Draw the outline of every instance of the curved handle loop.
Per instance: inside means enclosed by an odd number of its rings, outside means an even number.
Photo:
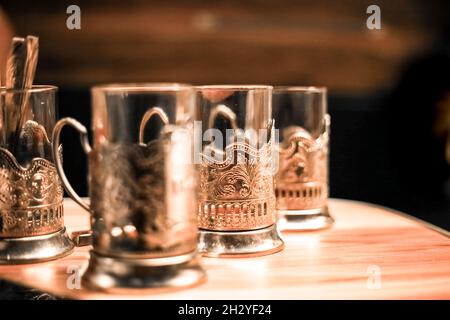
[[[64,118],[58,121],[55,126],[53,131],[52,138],[53,143],[52,148],[53,157],[56,165],[56,169],[61,179],[63,185],[70,197],[86,211],[90,212],[90,205],[85,202],[75,191],[72,187],[65,174],[62,164],[61,157],[59,156],[58,147],[60,144],[60,134],[62,129],[65,125],[69,125],[76,129],[80,134],[80,141],[83,148],[86,154],[90,153],[92,149],[89,143],[87,131],[86,127],[76,120],[68,117],[69,118]]]
[[[239,133],[237,122],[236,114],[228,107],[222,104],[215,106],[211,111],[208,120],[208,129],[213,128],[214,124],[214,122],[219,115],[223,116],[225,118],[229,121],[231,126],[235,133]],[[214,147],[214,143],[212,140],[210,144],[210,145]],[[214,151],[220,153],[220,151],[216,150]]]
[[[169,123],[169,119],[166,113],[159,107],[152,107],[145,113],[141,121],[139,131],[139,143],[143,144],[144,136],[144,131],[148,121],[154,116],[159,116],[164,125],[168,125]]]
[[[307,152],[316,152],[323,149],[327,145],[329,141],[331,118],[328,113],[323,116],[322,125],[321,131],[319,137],[313,140],[309,132],[301,127],[296,127],[295,132],[288,136],[289,145],[283,149],[280,145],[278,148],[279,153],[282,154],[289,155],[294,153],[297,147],[298,142],[304,140],[309,141],[310,147],[304,145],[304,148],[306,148]]]
[[[232,129],[238,129],[236,115],[230,108],[226,106],[221,104],[212,109],[209,119],[208,124],[208,128],[212,128],[215,120],[218,115],[222,115],[223,116],[229,120],[232,127]]]

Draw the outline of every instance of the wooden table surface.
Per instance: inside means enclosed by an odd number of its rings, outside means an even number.
[[[30,265],[0,266],[0,278],[41,290],[60,297],[83,299],[450,299],[450,238],[447,232],[398,212],[366,203],[343,200],[330,199],[330,210],[337,222],[331,229],[313,232],[283,234],[286,245],[282,252],[263,257],[231,259],[204,258],[203,263],[208,273],[208,282],[191,289],[164,293],[147,290],[118,295],[68,288],[67,283],[71,270],[87,267],[89,247],[78,248],[71,255],[56,261]],[[66,224],[70,232],[88,228],[88,215],[71,200],[65,200]]]

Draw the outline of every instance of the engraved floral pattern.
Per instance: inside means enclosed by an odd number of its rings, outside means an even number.
[[[248,230],[260,228],[271,225],[275,222],[274,203],[274,186],[272,172],[272,143],[268,142],[258,149],[244,143],[235,143],[228,145],[225,151],[226,156],[223,162],[213,160],[204,156],[200,169],[200,198],[198,218],[198,224],[200,228],[215,230]]]
[[[22,237],[46,234],[58,231],[63,227],[63,211],[62,207],[63,195],[63,191],[55,167],[50,161],[40,158],[34,158],[29,166],[25,168],[18,164],[14,156],[6,149],[0,148],[0,237]]]

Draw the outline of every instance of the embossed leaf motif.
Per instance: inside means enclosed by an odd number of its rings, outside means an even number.
[[[203,157],[200,173],[200,198],[198,216],[198,224],[202,229],[232,231],[240,230],[249,230],[269,226],[275,222],[275,200],[273,190],[274,186],[272,172],[272,146],[270,142],[258,149],[248,144],[230,144],[227,148],[227,157],[222,161],[211,161],[207,157]]]
[[[0,148],[0,236],[7,237],[18,237],[40,235],[46,234],[60,230],[63,226],[62,204],[63,198],[63,193],[61,185],[53,163],[43,158],[33,158],[29,164],[25,167],[18,163],[17,159],[6,149]]]
[[[251,184],[247,165],[238,165],[233,167],[224,174],[218,177],[219,178],[212,183],[216,185],[214,192],[215,197],[226,198],[226,199],[239,197],[246,198],[250,195],[251,191]]]
[[[201,170],[200,186],[203,194],[208,196],[212,200],[240,200],[270,196],[273,185],[272,177],[270,172],[271,164],[269,155],[271,151],[271,145],[269,144],[258,150],[253,148],[248,145],[229,145],[228,155],[234,154],[234,161],[228,157],[223,163],[211,163],[207,160],[202,163]]]
[[[264,164],[259,166],[257,165],[251,165],[250,169],[251,173],[251,184],[254,196],[256,197],[261,196],[270,196],[272,191],[273,182],[273,178],[270,173],[270,165]]]

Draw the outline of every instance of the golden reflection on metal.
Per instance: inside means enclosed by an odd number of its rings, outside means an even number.
[[[272,224],[271,226],[256,230],[242,231],[224,231],[200,230],[199,249],[205,256],[212,257],[248,257],[266,255],[281,251],[284,247],[284,243],[280,236],[276,224]]]
[[[92,231],[90,230],[85,230],[83,231],[78,231],[72,232],[70,236],[75,245],[75,246],[80,247],[90,245],[92,245]]]
[[[112,257],[105,257],[91,252],[88,268],[84,273],[82,279],[82,285],[91,289],[104,291],[114,293],[129,293],[131,289],[157,289],[174,290],[191,287],[205,281],[205,272],[195,252],[179,256],[155,259],[127,259]]]
[[[283,243],[276,227],[276,218],[273,175],[272,176],[273,146],[271,138],[259,148],[252,146],[244,135],[240,140],[236,135],[235,142],[228,144],[224,152],[220,150],[214,150],[214,146],[206,146],[203,151],[200,169],[200,181],[198,219],[198,226],[200,230],[199,249],[204,255],[214,257],[261,255],[272,253],[283,249]],[[233,111],[224,105],[220,105],[211,111],[209,124],[211,128],[216,116],[221,115],[229,121],[233,129],[237,129],[236,116]],[[272,121],[268,129],[273,136],[274,130]]]
[[[39,157],[35,157],[29,161],[25,167],[21,165],[10,151],[4,148],[0,148],[0,264],[11,264],[37,262],[55,259],[70,253],[74,247],[67,234],[64,227],[63,198],[63,190],[54,165],[51,161]],[[50,145],[44,128],[40,125],[33,121],[28,121],[23,127],[21,137],[27,136],[28,148],[36,147],[37,138],[47,142],[46,146]],[[60,157],[60,149],[56,148]]]
[[[328,195],[328,147],[330,119],[327,114],[324,119],[322,134],[316,139],[312,138],[308,131],[300,127],[284,128],[283,137],[287,143],[279,148],[279,170],[276,177],[276,189],[277,209],[280,218],[279,222],[281,230],[312,230],[325,228],[331,226],[333,219],[329,214],[327,205]]]
[[[200,172],[200,200],[198,220],[198,228],[219,231],[236,231],[260,229],[275,224],[275,201],[273,185],[273,177],[271,173],[272,160],[271,159],[272,147],[271,143],[266,144],[259,150],[245,143],[234,143],[227,146],[225,162],[216,162],[210,158],[203,157]]]
[[[15,238],[0,238],[0,264],[17,264],[43,262],[63,257],[71,253],[74,248],[74,244],[69,238],[65,228],[64,228],[56,232],[45,235],[25,237]]]
[[[8,150],[0,147],[0,238],[21,237],[25,237],[48,234],[59,231],[64,227],[63,214],[63,191],[54,166],[50,161],[42,158],[34,158],[28,168],[22,167]]]

